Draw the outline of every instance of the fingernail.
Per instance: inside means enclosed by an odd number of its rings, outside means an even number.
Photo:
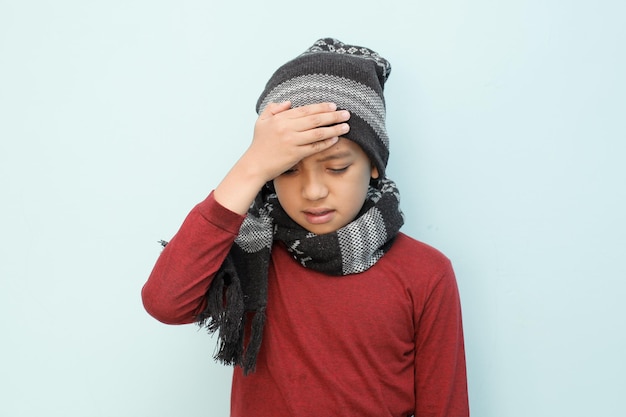
[[[332,111],[335,111],[337,109],[337,105],[334,103],[329,103],[329,106]]]
[[[344,132],[344,133],[349,131],[350,127],[347,123],[344,123],[341,127],[342,132]]]

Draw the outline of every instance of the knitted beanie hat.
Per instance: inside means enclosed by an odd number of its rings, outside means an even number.
[[[339,109],[348,110],[351,114],[349,121],[350,131],[343,136],[359,144],[377,168],[381,179],[384,175],[389,153],[389,141],[385,124],[385,103],[383,94],[384,84],[391,70],[390,63],[375,52],[365,47],[349,45],[332,38],[325,38],[319,40],[302,54],[279,68],[271,77],[257,103],[256,110],[259,115],[270,102],[292,101],[292,108],[322,102],[335,102]]]

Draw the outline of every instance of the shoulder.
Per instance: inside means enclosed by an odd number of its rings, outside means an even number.
[[[423,242],[417,240],[403,233],[399,233],[395,239],[392,246],[379,262],[379,272],[383,273],[388,276],[393,276],[397,280],[402,282],[404,287],[434,288],[441,280],[455,280],[452,264],[448,257],[439,250]]]
[[[439,250],[423,242],[417,240],[403,233],[399,233],[395,239],[393,245],[385,256],[391,261],[398,262],[411,268],[442,269],[447,269],[451,267],[451,263],[448,257]]]

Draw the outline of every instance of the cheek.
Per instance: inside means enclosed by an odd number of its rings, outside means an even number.
[[[275,178],[273,181],[273,185],[276,192],[280,193],[284,190],[289,187],[290,181],[286,178],[278,177],[280,178]]]
[[[369,188],[370,178],[370,174],[369,170],[360,170],[354,178],[347,182],[343,184],[344,191],[342,191],[343,195],[350,195],[351,199],[356,201],[364,202]]]
[[[283,178],[279,179],[275,179],[273,183],[274,185],[274,189],[277,195],[280,204],[285,208],[289,206],[295,195],[293,182],[286,179]]]

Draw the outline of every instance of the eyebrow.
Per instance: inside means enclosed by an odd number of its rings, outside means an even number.
[[[353,154],[349,151],[347,150],[341,152],[329,154],[329,155],[317,159],[317,162],[326,162],[332,160],[343,159],[351,156]]]

